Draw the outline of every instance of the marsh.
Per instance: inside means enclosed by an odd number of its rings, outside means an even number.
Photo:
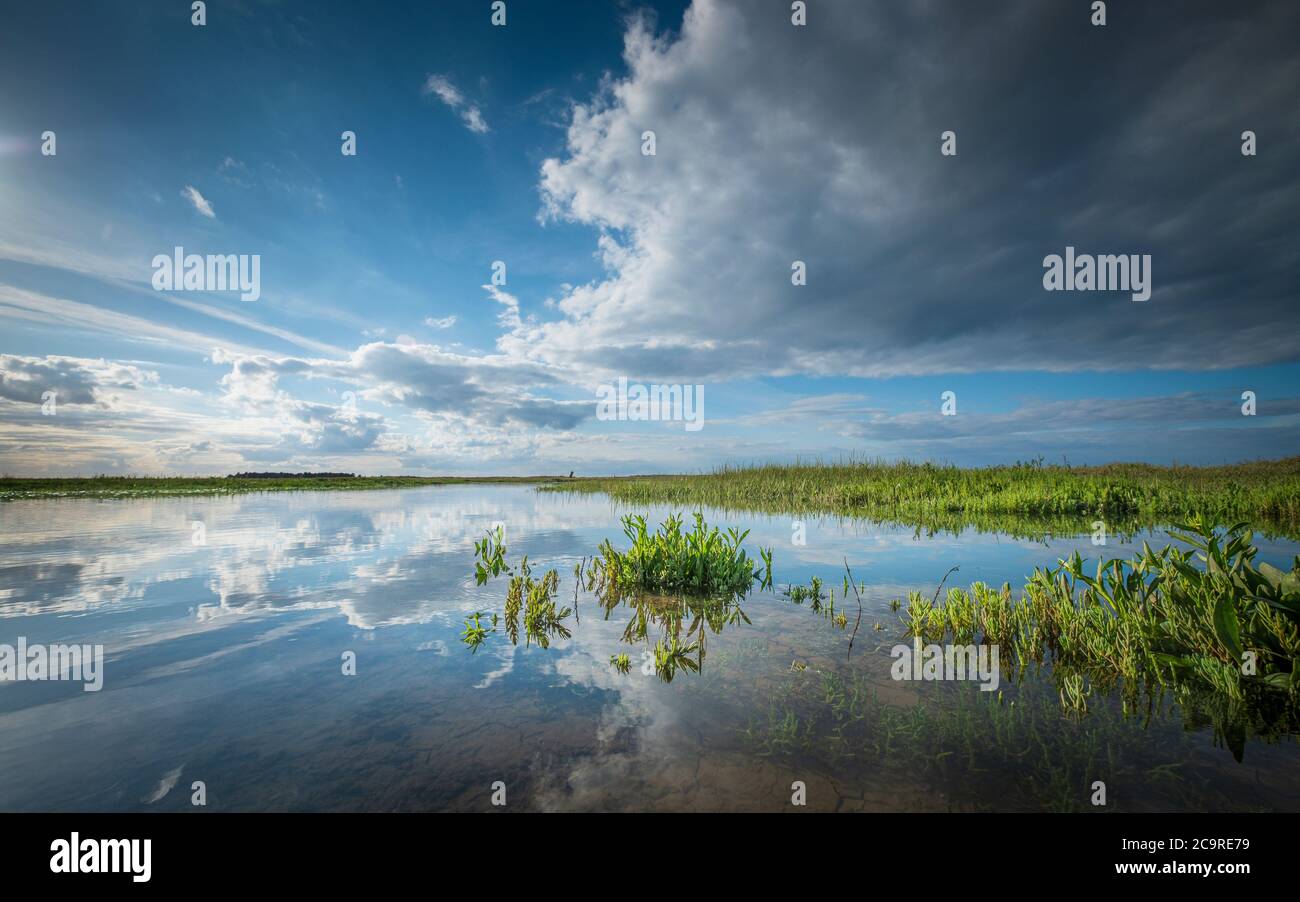
[[[1034,569],[1074,553],[1097,558],[1089,533],[1028,538],[973,528],[922,531],[858,518],[805,516],[804,544],[792,543],[792,516],[649,503],[629,508],[602,494],[542,492],[533,486],[468,484],[365,491],[339,490],[119,499],[30,499],[0,504],[0,642],[103,645],[102,692],[66,682],[0,682],[0,810],[193,810],[191,786],[202,782],[208,810],[490,810],[493,783],[508,786],[508,810],[788,811],[793,781],[803,781],[813,810],[1089,810],[1092,782],[1108,783],[1108,810],[1300,810],[1300,756],[1292,737],[1248,729],[1239,762],[1203,716],[1162,701],[1136,712],[1116,698],[1094,698],[1084,714],[1066,711],[1048,667],[984,693],[976,681],[895,681],[889,649],[908,640],[893,603],[919,591],[929,598],[949,568],[959,564],[961,581],[1020,585]],[[621,517],[633,510],[653,524],[698,509],[714,524],[748,531],[747,549],[772,548],[775,585],[735,601],[741,616],[632,598],[606,603],[575,583],[574,568],[607,540],[623,545]],[[557,600],[573,610],[569,633],[541,647],[492,632],[473,653],[461,639],[468,617],[501,609],[505,585],[475,580],[475,543],[501,523],[513,557],[527,554],[534,572],[558,571]],[[861,586],[864,616],[850,655],[847,634],[812,604],[795,604],[781,589],[818,578],[837,591],[846,558]],[[708,639],[698,665],[666,679],[646,658],[664,622],[683,616]],[[1108,539],[1107,557],[1170,543],[1162,529],[1142,529]],[[1300,548],[1294,540],[1257,536],[1260,559],[1286,569]]]

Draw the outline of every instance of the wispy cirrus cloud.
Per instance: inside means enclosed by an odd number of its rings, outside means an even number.
[[[444,75],[430,74],[426,79],[421,92],[426,95],[432,95],[459,115],[466,128],[475,133],[480,134],[488,132],[489,128],[477,104],[469,102],[461,91]]]
[[[197,212],[208,218],[214,219],[216,218],[214,210],[210,202],[193,186],[187,185],[181,192],[181,196],[191,203]]]

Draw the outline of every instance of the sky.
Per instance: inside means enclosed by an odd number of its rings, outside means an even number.
[[[666,3],[506,0],[504,24],[494,24],[491,0],[372,3],[210,0],[198,25],[190,3],[171,0],[12,3],[0,39],[0,474],[191,474],[314,470],[385,474],[612,474],[707,471],[721,465],[804,459],[926,459],[963,465],[1132,462],[1216,464],[1300,454],[1300,43],[1300,7],[1293,2],[1112,3],[1101,26],[1087,2],[807,2],[803,25],[787,0],[697,0]],[[1150,299],[1122,290],[1046,290],[1044,261],[1067,250],[1149,260]],[[695,410],[659,420],[613,417],[598,402],[621,378],[632,386],[679,386]],[[205,278],[215,254],[258,263],[256,300]],[[203,264],[198,283],[159,281],[177,246]]]

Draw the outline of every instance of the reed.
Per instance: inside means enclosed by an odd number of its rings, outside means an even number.
[[[1094,518],[1104,519],[1111,533],[1129,532],[1168,520],[1185,520],[1197,516],[1220,523],[1248,520],[1284,535],[1300,536],[1300,457],[1213,467],[1161,466],[1134,463],[1087,467],[1048,465],[1041,460],[984,468],[965,468],[929,463],[852,460],[831,464],[820,462],[723,467],[708,474],[568,481],[540,487],[547,491],[602,492],[627,505],[705,505],[727,510],[790,514],[820,513],[859,516],[931,530],[959,530],[968,526],[1032,536],[1088,531]]]

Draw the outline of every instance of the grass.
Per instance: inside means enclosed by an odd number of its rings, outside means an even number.
[[[997,591],[981,583],[949,590],[944,604],[912,592],[902,618],[908,634],[927,642],[991,642],[1012,653],[1016,667],[1050,662],[1063,707],[1084,714],[1093,692],[1119,690],[1129,706],[1169,691],[1186,710],[1206,713],[1224,742],[1239,759],[1247,731],[1291,731],[1300,725],[1300,555],[1289,573],[1253,560],[1258,552],[1244,523],[1219,531],[1197,519],[1172,534],[1186,549],[1172,545],[1157,551],[1146,545],[1134,560],[1101,560],[1089,577],[1077,552],[1051,569],[1037,568],[1018,599],[1007,585]]]
[[[341,476],[320,477],[304,474],[297,476],[275,478],[253,477],[166,477],[104,476],[61,478],[34,478],[0,477],[0,501],[40,498],[121,498],[196,495],[221,495],[253,492],[386,489],[473,483],[515,483],[534,484],[566,481],[565,477],[554,476],[502,477],[467,477]]]
[[[1248,809],[1253,804],[1218,790],[1186,765],[1196,747],[1193,734],[1150,729],[1106,705],[1084,720],[1063,719],[1054,698],[1037,686],[1002,694],[935,690],[920,703],[898,704],[881,700],[877,687],[859,670],[842,673],[792,673],[784,686],[771,692],[766,712],[752,718],[739,737],[754,754],[788,761],[812,773],[838,774],[854,763],[878,785],[914,782],[941,791],[952,806],[969,809],[1099,812],[1153,807],[1180,810],[1197,807],[1230,810]],[[1141,791],[1114,795],[1105,809],[1092,806],[1090,799],[1094,780],[1104,780],[1110,787],[1140,784]]]
[[[932,530],[958,530],[966,526],[1024,534],[1089,531],[1095,518],[1103,520],[1112,534],[1171,520],[1185,520],[1196,516],[1222,523],[1245,520],[1286,535],[1300,535],[1300,456],[1283,459],[1211,467],[1161,466],[1119,463],[1096,467],[1046,466],[1041,460],[986,468],[962,468],[938,464],[855,460],[834,464],[816,462],[785,465],[727,466],[708,474],[583,480],[543,486],[547,490],[605,493],[628,505],[706,505],[726,510],[749,510],[770,513],[818,513],[865,517]]]
[[[714,597],[744,596],[757,580],[764,589],[771,586],[771,550],[759,548],[764,567],[759,567],[742,546],[748,531],[709,529],[701,513],[695,513],[693,529],[684,530],[681,515],[670,515],[652,535],[643,516],[630,514],[622,519],[623,531],[632,544],[627,551],[619,551],[606,539],[591,566],[591,577],[598,589],[625,594],[639,592],[676,593]]]
[[[499,527],[475,543],[475,577],[477,585],[484,585],[492,578],[504,574],[510,576],[503,616],[492,614],[492,629],[483,628],[480,623],[481,611],[466,620],[462,641],[474,651],[504,623],[504,630],[512,643],[517,645],[522,621],[527,645],[537,644],[540,648],[548,648],[553,638],[569,639],[572,632],[565,621],[576,612],[574,608],[559,608],[554,598],[559,584],[558,571],[550,569],[539,579],[534,578],[526,555],[516,568],[508,564],[503,530]]]
[[[510,642],[517,645],[522,621],[527,642],[547,649],[552,637],[571,638],[567,618],[577,615],[578,589],[594,593],[607,621],[622,604],[633,612],[620,641],[631,646],[642,645],[653,659],[655,674],[668,683],[680,671],[699,673],[704,665],[708,635],[736,623],[748,621],[738,603],[758,581],[763,588],[771,587],[771,550],[758,549],[763,566],[759,567],[741,545],[749,533],[711,528],[697,513],[692,530],[684,530],[681,515],[670,516],[652,536],[643,517],[625,516],[623,526],[632,546],[621,552],[605,539],[598,555],[575,566],[574,607],[559,609],[554,599],[560,583],[557,570],[550,570],[540,579],[534,579],[526,556],[516,568],[510,564],[502,530],[490,531],[475,544],[475,582],[481,586],[502,575],[511,577],[503,614],[492,614],[492,628],[483,627],[479,611],[466,621],[462,641],[473,651],[502,627]],[[628,674],[632,662],[625,652],[610,657],[610,665],[621,674]],[[651,647],[651,632],[658,634]]]

